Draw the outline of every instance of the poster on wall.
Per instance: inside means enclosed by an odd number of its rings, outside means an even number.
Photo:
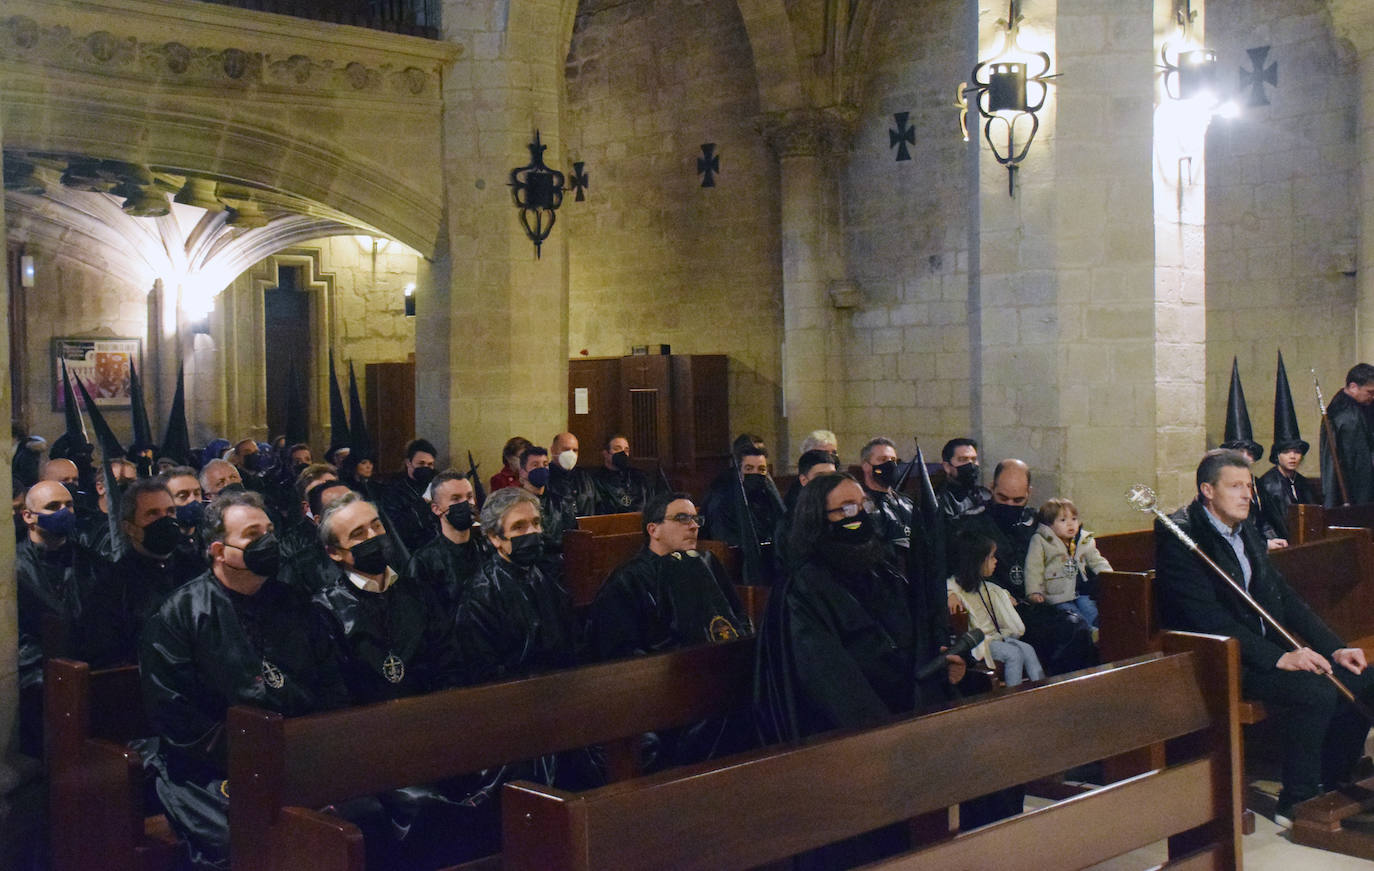
[[[141,367],[141,338],[53,338],[51,369],[53,377],[52,408],[56,413],[65,411],[62,383],[61,364],[65,360],[68,371],[73,379],[73,391],[77,393],[77,402],[84,405],[75,384],[75,378],[79,377],[85,385],[96,405],[102,408],[128,408],[131,404],[131,360]]]

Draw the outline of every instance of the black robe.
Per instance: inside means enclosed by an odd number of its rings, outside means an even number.
[[[158,772],[157,792],[171,823],[190,845],[193,858],[211,864],[225,864],[228,852],[226,711],[232,705],[247,704],[294,716],[346,706],[348,695],[327,630],[302,594],[270,579],[252,597],[230,591],[209,571],[172,592],[143,629],[139,658],[145,711],[160,740],[153,766]]]
[[[593,483],[595,494],[595,514],[600,515],[642,511],[645,504],[654,492],[648,477],[640,470],[633,468],[622,471],[599,467],[592,470],[589,475]]]
[[[464,682],[462,662],[452,621],[429,586],[402,574],[383,593],[363,590],[356,586],[339,567],[332,582],[311,599],[322,612],[339,653],[343,676],[355,705],[403,697],[459,685]]]
[[[1362,504],[1374,502],[1374,440],[1365,409],[1342,391],[1332,399],[1327,408],[1327,416],[1335,435],[1336,445],[1350,504]],[[1338,506],[1345,502],[1335,469],[1325,427],[1322,427],[1320,441],[1320,459],[1324,502],[1327,507]]]
[[[457,545],[441,534],[413,554],[405,573],[431,589],[450,620],[455,616],[460,602],[474,578],[480,573],[490,552],[490,548],[478,527],[473,527],[468,542]]]
[[[704,510],[706,524],[701,533],[702,538],[723,541],[732,546],[741,547],[751,527],[758,543],[763,563],[761,567],[762,577],[747,582],[768,585],[779,583],[783,575],[783,564],[780,551],[773,537],[777,532],[786,530],[785,511],[780,498],[771,486],[745,495],[749,517],[742,516],[738,508],[740,496],[737,491],[740,485],[738,476],[727,469],[727,473],[716,478],[707,497]]]
[[[562,586],[539,567],[519,567],[494,553],[472,584],[458,611],[456,621],[460,646],[474,682],[486,682],[513,678],[576,665],[578,650],[578,627],[570,596]]]
[[[692,550],[660,556],[645,548],[611,574],[590,606],[589,633],[593,655],[602,660],[665,651],[701,643],[727,641],[753,632],[744,610],[718,561],[710,553]]]
[[[438,519],[423,496],[423,488],[417,492],[412,481],[404,474],[388,487],[377,504],[385,512],[390,525],[409,551],[413,552],[438,534]]]
[[[1289,506],[1295,504],[1316,504],[1316,499],[1309,482],[1301,473],[1295,472],[1292,478],[1287,478],[1276,466],[1259,478],[1258,487],[1261,492],[1263,509],[1270,524],[1283,539],[1288,537],[1287,515]]]
[[[108,622],[108,630],[101,633],[104,649],[92,654],[100,663],[128,663],[136,661],[139,637],[145,624],[155,615],[168,595],[188,580],[188,575],[195,564],[189,557],[176,550],[165,561],[141,554],[128,545],[124,554],[113,566],[105,562],[97,571],[91,607],[103,614]]]
[[[549,466],[550,476],[547,488],[554,496],[562,500],[570,500],[575,516],[585,516],[597,513],[596,509],[597,493],[587,469],[577,467],[567,471],[555,462]]]

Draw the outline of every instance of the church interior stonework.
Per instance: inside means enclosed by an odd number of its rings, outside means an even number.
[[[281,432],[283,372],[299,373],[316,458],[331,441],[329,372],[354,368],[370,420],[435,444],[440,468],[476,460],[486,477],[501,467],[501,446],[515,433],[541,441],[580,415],[579,364],[650,351],[725,358],[721,408],[730,432],[761,436],[778,471],[791,471],[808,432],[833,430],[845,464],[875,435],[933,463],[949,438],[976,438],[987,474],[998,459],[1022,458],[1033,471],[1034,500],[1067,495],[1099,534],[1147,528],[1124,494],[1143,482],[1172,510],[1192,499],[1197,458],[1222,441],[1233,360],[1244,382],[1256,440],[1269,448],[1276,353],[1287,363],[1303,437],[1316,446],[1320,426],[1314,376],[1329,401],[1350,365],[1374,357],[1374,2],[1360,0],[414,0],[410,4],[143,0],[7,0],[0,16],[0,104],[7,329],[0,332],[11,370],[0,391],[16,435],[62,435],[58,339],[133,340],[153,430],[162,433],[182,370],[191,445]],[[18,683],[14,541],[2,536],[0,560],[0,735],[12,735]],[[521,217],[515,171],[535,158],[564,174],[556,211]],[[997,112],[996,59],[1022,58],[1030,105]],[[1204,45],[1216,58],[1200,73],[1181,58]],[[26,776],[19,763],[0,768],[0,794]],[[404,27],[376,18],[382,6],[410,7]],[[128,414],[106,412],[121,441],[133,437]],[[310,15],[311,7],[360,7],[356,16]],[[601,445],[583,435],[582,454],[599,464]],[[696,450],[724,459],[729,442]],[[1316,449],[1301,470],[1319,479]]]

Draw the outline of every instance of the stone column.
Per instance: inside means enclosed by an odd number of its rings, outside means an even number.
[[[1193,465],[1201,445],[1202,362],[1201,327],[1178,321],[1187,314],[1171,289],[1176,277],[1157,272],[1153,199],[1152,116],[1156,53],[1152,9],[1082,0],[1026,0],[1020,46],[1049,53],[1055,74],[1034,143],[1017,173],[1015,195],[1008,196],[1008,172],[996,162],[986,142],[980,144],[976,241],[979,291],[971,330],[980,395],[973,419],[982,421],[983,454],[989,463],[1016,455],[1033,467],[1034,502],[1057,494],[1075,499],[1092,529],[1108,531],[1143,527],[1147,523],[1125,504],[1122,494],[1134,482],[1154,483],[1170,476],[1183,453]],[[995,20],[1006,15],[1005,3],[980,2],[980,58],[988,59],[1001,39]],[[1157,392],[1157,368],[1163,367],[1169,390]]]
[[[18,697],[17,654],[18,643],[16,582],[15,577],[15,540],[8,535],[0,535],[0,734],[3,738],[4,753],[0,760],[0,797],[7,794],[21,781],[20,768],[15,766]],[[0,331],[0,359],[9,360],[9,269],[0,276],[0,312],[4,313],[4,329]],[[9,377],[0,378],[0,412],[6,419],[10,418],[12,399]],[[11,480],[12,444],[12,440],[4,442],[10,448],[3,452],[4,463],[0,463],[0,486]],[[0,195],[0,251],[6,250],[4,198]],[[0,170],[4,167],[0,155]],[[0,142],[4,131],[0,130]]]
[[[775,464],[791,468],[807,433],[819,428],[836,429],[839,382],[832,339],[835,323],[835,307],[831,294],[844,305],[846,297],[858,294],[846,279],[838,167],[853,132],[853,119],[831,111],[800,110],[767,116],[760,126],[779,160],[783,289],[783,429],[775,453]]]
[[[1374,356],[1374,7],[1359,0],[1334,0],[1332,7],[1333,26],[1339,35],[1350,40],[1358,54],[1359,85],[1360,89],[1357,132],[1357,161],[1360,168],[1357,269],[1356,355],[1359,361],[1369,362]],[[1333,385],[1327,389],[1328,396],[1338,388]]]
[[[556,223],[538,258],[520,225],[508,185],[510,170],[530,162],[528,144],[539,130],[548,166],[570,172],[560,137],[564,56],[560,49],[561,4],[553,0],[513,3],[446,0],[443,11],[446,38],[464,44],[462,56],[445,74],[444,166],[448,216],[439,255],[429,269],[429,287],[417,281],[417,434],[427,437],[454,463],[471,448],[487,476],[499,469],[501,445],[516,433],[541,444],[566,425],[568,267],[562,222]]]

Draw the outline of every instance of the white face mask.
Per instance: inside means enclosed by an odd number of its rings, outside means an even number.
[[[570,471],[576,466],[578,459],[578,452],[571,450],[566,450],[558,455],[557,460],[559,465],[566,470]]]

